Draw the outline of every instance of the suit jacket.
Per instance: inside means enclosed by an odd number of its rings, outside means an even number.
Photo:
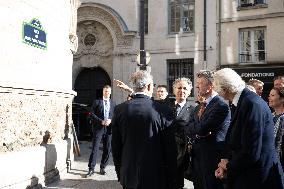
[[[188,130],[193,137],[196,133],[199,137],[194,140],[192,152],[193,182],[195,188],[223,188],[222,184],[219,179],[215,177],[214,173],[220,160],[222,151],[223,151],[225,138],[230,121],[230,112],[229,107],[221,97],[217,95],[207,105],[205,110],[199,120],[198,116],[198,112],[200,107],[198,105],[194,112],[191,116],[189,123]]]
[[[133,99],[116,106],[112,122],[113,127],[112,144],[113,159],[118,179],[123,186],[129,188],[165,189],[172,185],[174,181],[174,177],[176,170],[176,150],[173,133],[171,133],[169,127],[173,118],[171,110],[169,107],[158,102],[151,100],[150,97],[140,94],[136,94]]]
[[[93,127],[93,131],[99,130],[105,128],[105,127],[101,125],[101,123],[104,119],[104,104],[103,99],[97,99],[96,101],[95,99],[92,105],[92,109]],[[111,119],[113,115],[114,108],[116,104],[111,99],[110,102],[110,106],[109,115],[109,119]],[[107,128],[107,131],[110,135],[111,131],[111,123]]]
[[[230,122],[230,120],[231,116],[229,107],[221,97],[217,95],[210,102],[206,107],[206,108],[200,120],[197,115],[197,114],[199,110],[200,106],[197,106],[194,111],[191,115],[187,129],[188,134],[192,136],[196,134],[200,136],[207,136],[211,131],[211,135],[200,140],[206,140],[206,138],[210,140],[211,141],[207,141],[211,144],[209,145],[214,145],[216,149],[222,151],[224,146],[224,143],[226,135]]]
[[[189,103],[191,102],[187,101],[182,108],[179,113],[175,118],[172,123],[172,125],[174,130],[176,143],[177,145],[177,161],[178,167],[183,166],[185,170],[186,169],[188,165],[186,164],[188,164],[187,160],[185,156],[187,155],[187,137],[185,129],[185,127],[189,125],[188,124],[190,117],[191,114],[194,109],[194,107]]]
[[[239,188],[245,189],[260,188],[283,189],[283,172],[276,154],[274,143],[273,126],[274,124],[270,110],[265,101],[256,94],[246,89],[244,89],[241,94],[234,114],[231,123],[226,139],[228,144],[227,153],[228,151],[229,162],[227,165],[227,172],[229,187],[234,189]]]

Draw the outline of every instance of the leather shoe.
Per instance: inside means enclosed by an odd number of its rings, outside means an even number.
[[[106,173],[104,169],[100,169],[100,173],[101,175],[105,175]]]
[[[86,175],[86,177],[90,177],[91,176],[95,173],[94,170],[90,169]]]

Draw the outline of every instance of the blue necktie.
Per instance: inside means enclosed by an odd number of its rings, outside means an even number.
[[[109,104],[108,100],[104,100],[104,118],[105,120],[109,118]]]

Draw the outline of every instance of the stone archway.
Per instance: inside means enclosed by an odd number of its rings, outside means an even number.
[[[86,67],[86,68],[101,66],[113,79],[113,62],[115,62],[115,58],[126,55],[132,54],[133,44],[134,38],[137,32],[128,30],[128,28],[126,24],[121,17],[116,11],[109,7],[105,5],[94,3],[83,3],[78,9],[77,13],[78,13],[77,21],[78,51],[74,54],[73,71],[73,87],[75,79],[81,70]],[[95,38],[95,42],[92,46],[85,43],[85,38],[91,35]]]
[[[73,69],[73,73],[72,77],[73,81],[73,86],[75,85],[75,81],[79,73],[86,68],[94,68],[101,67],[109,76],[111,82],[115,76],[115,78],[120,78],[117,74],[123,75],[123,73],[119,72],[125,61],[129,62],[129,58],[133,48],[133,42],[136,32],[130,31],[128,30],[127,26],[120,16],[111,8],[101,4],[93,3],[84,3],[79,7],[77,20],[78,20],[77,28],[78,44],[78,51],[74,54]],[[116,99],[120,97],[113,97]]]
[[[73,70],[73,74],[77,74],[84,68],[89,68],[100,67],[104,69],[112,77],[113,67],[112,65],[113,61],[113,52],[114,46],[113,39],[109,31],[104,25],[99,22],[92,20],[91,21],[85,20],[87,21],[82,21],[78,23],[77,27],[78,45],[78,49],[74,57]]]

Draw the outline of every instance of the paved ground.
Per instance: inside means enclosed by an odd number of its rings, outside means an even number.
[[[61,174],[61,180],[44,187],[44,189],[122,189],[121,185],[117,181],[113,163],[111,158],[110,165],[106,169],[107,175],[102,175],[98,174],[99,169],[99,165],[97,165],[95,171],[97,172],[91,177],[85,178],[85,175],[87,172],[88,167],[87,167],[90,150],[90,142],[81,141],[80,143],[81,157],[75,157],[75,161],[72,165],[69,173]],[[193,184],[185,179],[185,189],[193,189]]]

